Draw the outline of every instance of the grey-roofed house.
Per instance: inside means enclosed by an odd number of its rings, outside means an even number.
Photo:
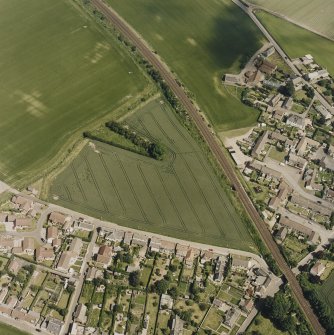
[[[300,129],[303,130],[304,130],[305,126],[305,119],[303,117],[293,114],[287,118],[286,124]]]
[[[78,257],[80,254],[81,249],[83,245],[83,243],[81,239],[77,237],[75,237],[71,242],[69,249],[69,250],[73,255],[73,257]]]
[[[147,246],[149,237],[143,234],[138,233],[134,233],[133,236],[132,240],[131,245],[143,246]]]
[[[178,315],[175,315],[172,322],[171,326],[171,330],[170,334],[173,335],[181,335],[183,334],[184,322]]]
[[[131,241],[132,241],[133,233],[128,231],[126,233],[125,231],[124,238],[124,243],[130,245]]]
[[[268,131],[264,131],[262,135],[260,136],[256,142],[256,143],[252,150],[251,155],[254,157],[258,157],[263,151],[265,147],[266,142],[267,144],[269,132]]]

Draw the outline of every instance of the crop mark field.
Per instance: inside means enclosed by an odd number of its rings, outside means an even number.
[[[333,60],[334,50],[334,42],[320,36],[305,29],[299,27],[280,18],[274,16],[263,11],[257,11],[256,15],[276,40],[289,56],[291,58],[295,58],[303,56],[306,54],[311,54],[320,65],[327,68],[330,73],[334,76],[334,64]]]
[[[27,335],[29,334],[18,329],[13,327],[6,324],[0,323],[0,334],[9,335]]]
[[[69,139],[78,129],[98,119],[127,101],[132,97],[138,96],[148,85],[147,80],[128,55],[123,54],[117,42],[99,27],[78,4],[81,0],[68,1],[64,0],[31,0],[27,1],[17,0],[0,0],[0,104],[0,179],[15,184],[30,176],[35,176],[49,164],[50,159],[56,156],[58,152],[66,152]]]
[[[58,204],[129,227],[206,243],[247,250],[255,250],[247,230],[215,174],[198,145],[178,121],[166,104],[161,105],[158,101],[153,101],[129,117],[126,122],[139,133],[162,143],[166,148],[166,157],[162,162],[108,145],[96,142],[96,151],[87,145],[71,165],[56,178],[51,187],[49,194],[50,202],[55,196],[59,197]]]
[[[214,0],[143,0],[129,1],[107,0],[114,9],[133,26],[156,51],[193,94],[196,101],[218,131],[223,131],[246,127],[254,124],[259,116],[257,111],[242,104],[239,100],[228,93],[221,83],[222,75],[226,73],[240,73],[240,62],[243,56],[252,54],[262,46],[262,35],[247,15],[229,0],[218,1]]]
[[[334,2],[331,0],[293,0],[295,1],[287,0],[249,0],[249,2],[284,16],[295,22],[318,32],[333,39],[334,37],[334,24],[333,20],[334,12]]]

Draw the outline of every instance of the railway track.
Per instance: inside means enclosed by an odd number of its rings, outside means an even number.
[[[173,75],[139,35],[111,8],[101,0],[91,0],[92,4],[105,16],[108,21],[114,25],[117,30],[133,44],[145,59],[151,63],[159,72],[161,76],[165,81],[193,120],[229,180],[234,187],[242,203],[258,230],[262,239],[272,254],[280,269],[286,278],[294,295],[315,333],[319,335],[325,335],[325,331],[318,320],[311,307],[308,301],[304,298],[302,290],[295,276],[281,254],[279,249],[265,223],[259,215],[238,178],[234,167],[226,156],[221,147],[202,118],[199,112],[181,87],[177,83]]]

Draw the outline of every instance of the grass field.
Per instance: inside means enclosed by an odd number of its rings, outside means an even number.
[[[249,18],[235,5],[229,0],[216,1],[212,0],[203,1],[199,0],[143,0],[131,1],[108,0],[112,7],[130,23],[151,45],[194,95],[199,105],[219,131],[246,127],[255,123],[258,116],[257,111],[241,104],[239,98],[232,95],[221,85],[222,74],[240,71],[239,67],[241,58],[246,55],[251,55],[262,46],[262,36]]]
[[[55,195],[59,196],[59,204],[127,226],[181,238],[194,240],[206,243],[248,250],[252,247],[251,239],[245,227],[198,145],[181,125],[166,104],[162,105],[157,101],[153,101],[129,117],[126,122],[139,133],[162,143],[166,148],[166,157],[162,162],[108,145],[96,143],[97,154],[88,144],[70,166],[57,177],[51,187],[49,197],[51,201]]]
[[[334,272],[333,270],[331,274],[321,286],[317,286],[318,289],[317,290],[322,298],[326,303],[329,307],[332,313],[333,318],[334,316]]]
[[[295,58],[303,56],[306,54],[312,54],[315,59],[321,66],[326,67],[331,74],[334,75],[334,65],[333,61],[334,49],[334,42],[320,36],[297,26],[284,20],[259,10],[256,14],[261,21],[284,50],[288,54],[290,58]]]
[[[283,335],[288,335],[288,333],[287,332],[283,332],[274,327],[273,323],[268,319],[265,318],[259,313],[253,321],[247,330],[245,334],[248,335],[258,334]]]
[[[36,177],[39,171],[43,171],[49,164],[50,159],[55,157],[58,152],[68,152],[64,147],[79,128],[101,117],[140,93],[147,87],[147,81],[130,57],[122,53],[116,41],[110,36],[100,30],[95,21],[86,15],[75,1],[57,0],[32,1],[10,0],[0,0],[0,13],[1,17],[0,28],[0,99],[1,103],[0,118],[0,158],[0,178],[12,183],[16,183],[32,175]]]
[[[1,323],[0,324],[0,334],[7,335],[28,335],[28,333],[20,331],[20,330],[11,326]]]
[[[249,2],[258,5],[287,17],[291,20],[308,28],[314,30],[331,38],[334,38],[333,20],[334,6],[334,2],[331,0],[293,0],[295,1],[287,0],[249,0]]]

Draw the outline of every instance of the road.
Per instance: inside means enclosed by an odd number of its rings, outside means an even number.
[[[73,314],[75,310],[75,308],[80,296],[84,282],[85,275],[84,275],[88,267],[88,260],[91,259],[95,242],[97,236],[97,232],[95,228],[92,238],[92,239],[88,247],[85,257],[83,261],[83,265],[81,271],[79,275],[79,279],[76,283],[75,286],[75,290],[72,298],[68,307],[68,312],[65,318],[64,327],[63,325],[61,333],[60,335],[67,334],[69,333],[69,329],[71,322],[73,318]]]
[[[200,114],[182,88],[177,83],[173,75],[136,32],[112,9],[100,0],[92,0],[92,4],[105,16],[107,20],[111,23],[133,44],[146,60],[150,62],[159,72],[162,77],[178,99],[194,122],[229,180],[234,187],[240,199],[249,215],[256,226],[263,240],[283,273],[288,281],[292,291],[302,310],[316,333],[320,335],[325,334],[323,327],[321,326],[308,301],[304,298],[302,290],[296,278],[280,253],[279,249],[266,225],[259,215],[238,178],[234,167],[222,149],[221,146],[211,132],[206,123],[203,122]],[[286,57],[283,51],[277,44],[266,30],[262,27],[266,36],[268,35],[270,42]],[[296,69],[293,64],[289,61],[293,69]]]

